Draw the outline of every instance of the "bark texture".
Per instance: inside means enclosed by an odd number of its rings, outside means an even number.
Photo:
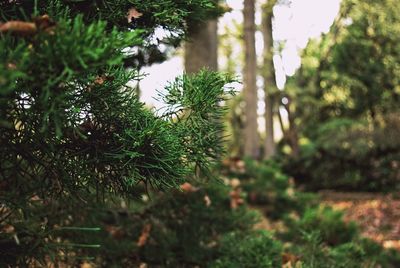
[[[273,8],[277,1],[275,0],[268,0],[266,4],[263,5],[262,14],[262,23],[261,27],[263,35],[264,46],[263,57],[263,63],[262,74],[264,82],[265,102],[265,123],[266,137],[264,143],[264,159],[268,159],[275,155],[276,149],[274,138],[274,107],[275,103],[273,93],[276,89],[276,85],[275,72],[273,61],[273,43],[272,28]]]
[[[185,44],[185,53],[184,57],[185,67],[185,71],[188,73],[194,73],[198,72],[201,68],[207,68],[215,72],[218,68],[217,54],[218,44],[217,30],[218,24],[217,19],[202,23],[191,29],[189,39]]]
[[[245,139],[244,144],[244,155],[255,159],[259,158],[259,140],[257,120],[257,88],[256,84],[257,64],[256,58],[255,37],[255,0],[244,0],[244,7],[243,11],[244,23],[244,31],[243,35],[244,43],[245,56],[243,74],[243,78],[245,109],[244,135]]]

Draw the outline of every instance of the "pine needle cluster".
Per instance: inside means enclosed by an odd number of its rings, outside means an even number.
[[[188,25],[219,14],[219,9],[213,1],[205,0],[182,1],[178,0],[146,1],[130,0],[107,1],[62,0],[34,1],[17,0],[0,2],[0,231],[1,265],[26,265],[37,259],[39,253],[46,257],[58,250],[50,247],[49,241],[58,241],[52,230],[70,224],[71,215],[63,215],[93,202],[106,201],[113,197],[137,197],[138,184],[160,189],[176,187],[191,176],[195,167],[206,171],[222,151],[219,119],[223,116],[220,104],[230,93],[223,85],[232,81],[231,77],[205,71],[193,76],[184,75],[168,86],[165,100],[171,111],[179,106],[183,113],[158,115],[144,106],[133,89],[127,86],[129,81],[141,79],[138,71],[140,59],[147,52],[155,30],[159,28],[170,31],[171,35],[178,40],[183,39]],[[56,210],[67,205],[69,212]],[[127,61],[133,63],[130,68],[126,69]]]

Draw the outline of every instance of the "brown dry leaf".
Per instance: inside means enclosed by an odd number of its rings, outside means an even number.
[[[323,204],[331,206],[335,209],[343,210],[345,217],[344,216],[345,221],[354,221],[358,223],[360,227],[361,233],[364,237],[371,239],[385,247],[392,248],[400,251],[400,199],[391,195],[364,193],[329,192],[320,192],[323,199]]]
[[[8,21],[8,22],[1,24],[0,25],[0,33],[11,33],[23,36],[33,35],[37,32],[37,28],[36,24],[32,22],[16,21]]]
[[[244,170],[245,168],[245,162],[242,160],[238,160],[236,163],[237,168],[241,170]]]
[[[285,264],[296,264],[300,259],[301,258],[291,253],[283,253],[282,256],[282,263]]]
[[[187,182],[183,183],[185,184],[180,185],[180,188],[183,192],[188,193],[195,192],[199,189],[196,187],[195,187],[189,183]]]
[[[141,247],[145,245],[148,239],[151,229],[151,224],[147,224],[143,227],[142,232],[138,240],[137,245],[139,247]]]
[[[6,67],[8,68],[6,69],[12,70],[16,70],[17,68],[16,64],[14,63],[10,63],[12,62],[8,63],[7,63]]]
[[[131,23],[133,19],[137,19],[141,17],[144,14],[138,11],[134,8],[130,8],[128,11],[127,15],[127,19],[129,23]]]
[[[244,202],[243,198],[241,198],[241,190],[239,189],[237,189],[230,192],[230,194],[231,200],[230,205],[232,209],[236,209],[239,205],[243,204]]]
[[[211,200],[208,195],[205,195],[204,198],[205,203],[208,208],[211,204]]]
[[[222,161],[222,165],[225,167],[229,167],[231,162],[232,161],[228,158],[224,158]]]
[[[112,76],[103,75],[101,76],[97,76],[94,81],[94,85],[101,85],[105,83],[107,81],[113,81],[114,77]],[[91,88],[90,89],[91,91]]]
[[[123,230],[122,229],[122,228],[114,226],[106,226],[105,228],[108,233],[114,238],[117,239],[121,239],[123,238],[125,234]]]
[[[104,76],[99,76],[95,78],[94,83],[94,84],[99,85],[100,85],[104,84],[105,80],[106,80]]]
[[[15,230],[14,226],[13,226],[9,224],[5,225],[2,229],[2,232],[9,234],[14,232]]]
[[[240,180],[236,178],[232,178],[234,179],[231,179],[230,183],[233,188],[236,188],[240,186]]]
[[[92,264],[91,264],[88,262],[83,262],[80,266],[80,268],[92,268],[93,267]]]
[[[11,33],[16,34],[22,36],[28,36],[36,34],[38,30],[45,31],[50,34],[54,34],[54,29],[56,24],[46,13],[45,15],[39,16],[33,19],[33,22],[17,21],[9,21],[4,23],[0,23],[0,33]]]
[[[30,200],[33,201],[41,201],[42,199],[37,195],[35,195],[31,197]]]
[[[400,240],[388,240],[383,242],[383,247],[389,249],[393,249],[400,250]]]

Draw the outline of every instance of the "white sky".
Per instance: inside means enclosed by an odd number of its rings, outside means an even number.
[[[291,6],[274,6],[274,13],[275,19],[273,36],[275,41],[285,41],[285,46],[280,55],[275,55],[274,60],[277,84],[278,88],[283,89],[286,80],[286,76],[292,76],[300,65],[301,61],[299,55],[300,50],[305,47],[309,39],[318,37],[323,32],[328,32],[331,25],[339,10],[340,0],[292,0]],[[154,106],[158,109],[162,105],[154,99],[157,90],[162,90],[168,81],[172,81],[177,76],[183,73],[183,60],[181,56],[176,56],[161,64],[156,64],[142,70],[149,75],[140,82],[142,95],[141,99],[149,105]],[[224,25],[233,25],[233,21],[242,22],[242,16],[243,0],[226,0],[227,4],[232,8],[232,12],[226,14],[220,19],[219,24],[220,30],[224,29]],[[263,46],[262,37],[260,32],[256,32],[256,43],[257,53],[261,58]],[[261,2],[258,0],[258,10],[256,14],[256,23],[260,25],[261,19],[260,6]],[[241,50],[239,41],[233,51]],[[263,109],[263,105],[260,101],[259,108]],[[264,126],[263,121],[259,125]]]

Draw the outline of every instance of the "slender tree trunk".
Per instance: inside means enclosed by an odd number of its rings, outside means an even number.
[[[204,68],[215,71],[218,69],[217,54],[218,44],[217,29],[218,25],[217,18],[200,24],[190,30],[189,41],[185,43],[185,53],[184,57],[185,65],[185,71],[188,73],[195,73]]]
[[[259,140],[257,120],[257,97],[256,76],[257,68],[255,42],[255,0],[244,0],[244,8],[243,12],[244,20],[244,42],[245,58],[243,75],[245,110],[245,118],[244,135],[245,139],[244,146],[244,155],[255,159],[259,158]]]
[[[281,114],[280,107],[278,107],[277,113],[280,127],[281,129],[282,135],[283,133],[283,138],[284,140],[287,139],[287,135],[285,127],[283,121],[283,119]]]
[[[264,159],[268,159],[275,155],[276,151],[276,148],[274,138],[274,127],[273,116],[274,102],[272,97],[270,96],[265,96],[265,125],[266,137],[264,143]]]
[[[291,156],[295,158],[299,156],[300,149],[299,144],[298,133],[297,128],[295,123],[295,119],[291,110],[291,101],[289,97],[287,97],[288,99],[288,103],[283,106],[286,110],[288,115],[289,127],[287,132],[287,136],[289,143],[291,147]]]
[[[218,71],[218,61],[217,57],[218,53],[218,37],[217,33],[218,27],[218,20],[214,19],[202,23],[190,29],[189,40],[185,43],[184,52],[184,65],[186,73],[191,74],[199,72],[201,69],[206,68],[213,71]],[[202,175],[200,169],[196,166],[196,176],[200,178]]]
[[[263,4],[262,17],[262,29],[264,44],[264,65],[262,69],[262,74],[264,81],[265,103],[265,126],[266,136],[264,144],[264,158],[267,159],[271,158],[275,153],[276,151],[274,139],[274,127],[273,118],[274,102],[273,93],[276,87],[275,72],[273,61],[273,42],[272,29],[273,7],[277,0],[268,0],[264,6]]]

